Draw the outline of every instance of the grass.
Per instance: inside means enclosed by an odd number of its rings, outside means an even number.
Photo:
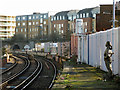
[[[68,72],[64,71],[64,68],[61,75],[59,75],[61,76],[56,78],[58,79],[54,82],[56,83],[53,87],[52,89],[55,90],[57,89],[58,90],[61,88],[67,88],[65,87],[73,89],[77,88],[81,89],[79,88],[83,89],[81,88],[86,89],[112,89],[116,88],[116,89],[120,87],[120,85],[114,81],[110,80],[112,81],[103,81],[103,74],[107,73],[103,71],[98,68],[93,67],[86,64],[83,64],[79,65],[73,62],[70,62],[68,61],[63,64],[66,64],[68,66],[72,66],[70,67],[72,68],[68,69]],[[65,79],[60,79],[63,78]]]

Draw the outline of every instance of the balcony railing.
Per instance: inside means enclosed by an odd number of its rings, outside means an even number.
[[[0,32],[5,31],[5,32],[10,31],[15,31],[15,29],[0,29]]]
[[[0,23],[0,26],[16,26],[16,24],[14,23]]]
[[[16,21],[16,19],[14,18],[0,18],[0,21]]]

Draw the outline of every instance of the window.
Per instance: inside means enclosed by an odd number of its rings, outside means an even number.
[[[61,28],[61,24],[59,24],[59,28]]]
[[[33,22],[33,25],[35,25],[35,22]]]
[[[85,32],[87,32],[87,29],[85,29]]]
[[[29,19],[31,19],[31,16],[29,16]]]
[[[44,15],[44,18],[46,18],[46,15]]]
[[[62,17],[60,15],[60,20],[62,20]]]
[[[23,23],[23,26],[25,26],[25,23]]]
[[[63,33],[63,30],[61,30],[61,33]]]
[[[25,27],[24,32],[26,32],[26,28]]]
[[[46,21],[44,21],[44,24],[46,24]]]
[[[54,20],[56,20],[56,17],[54,17]]]
[[[18,23],[18,26],[20,26],[20,23]]]
[[[80,18],[82,18],[82,14],[80,14]]]
[[[61,24],[61,27],[63,27],[63,24]]]
[[[85,18],[85,13],[83,13],[83,18]]]
[[[43,18],[41,18],[40,21],[40,23],[43,23]]]
[[[65,20],[65,16],[63,16],[63,20]]]
[[[20,17],[17,17],[18,20],[20,20]]]
[[[79,14],[77,14],[77,18],[79,18]]]
[[[55,23],[54,25],[54,29],[56,27]]]
[[[29,22],[29,25],[31,25],[31,22]]]
[[[35,19],[35,16],[33,16],[33,19]]]
[[[57,16],[57,20],[59,20],[59,16]]]
[[[16,32],[18,32],[18,29],[16,29]]]
[[[36,19],[38,19],[38,16],[36,16]]]
[[[23,20],[25,20],[25,17],[22,17]]]
[[[36,22],[36,25],[38,25],[38,22]]]
[[[89,13],[86,13],[86,17],[89,17]]]
[[[23,32],[23,29],[21,29],[21,32]]]

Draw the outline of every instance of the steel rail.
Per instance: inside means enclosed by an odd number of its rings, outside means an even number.
[[[0,75],[5,73],[12,69],[18,64],[16,60],[15,59],[15,63],[13,65],[2,72],[1,71]]]
[[[25,60],[26,61],[26,65],[24,69],[18,73],[10,77],[10,78],[9,77],[7,81],[4,82],[2,84],[0,84],[0,87],[6,84],[26,71],[29,67],[31,63],[30,62],[28,59]],[[27,60],[27,61],[26,60]]]

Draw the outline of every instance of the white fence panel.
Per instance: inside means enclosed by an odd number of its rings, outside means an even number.
[[[88,61],[88,49],[87,48],[88,44],[87,40],[87,36],[85,37],[84,38],[84,62],[87,63]]]
[[[105,45],[107,40],[107,36],[106,38],[107,34],[103,32],[100,33],[101,36],[100,40],[101,44],[100,42],[101,52],[100,51],[101,59],[101,69],[106,71],[107,70],[105,65],[104,58]]]
[[[92,42],[92,39],[90,34],[89,37],[89,64],[92,65],[92,60],[91,62],[92,58],[92,54],[91,52],[92,46],[91,48],[92,44],[91,46]]]
[[[97,67],[100,67],[100,33],[97,33],[96,36],[96,63]]]
[[[92,55],[93,59],[92,57],[93,61],[93,66],[96,67],[96,35],[94,33],[92,36]]]
[[[113,68],[113,72],[114,74],[118,74],[118,29],[115,29],[114,32],[114,48],[113,46],[114,54],[113,53],[114,60],[113,58],[114,61],[112,63]]]

